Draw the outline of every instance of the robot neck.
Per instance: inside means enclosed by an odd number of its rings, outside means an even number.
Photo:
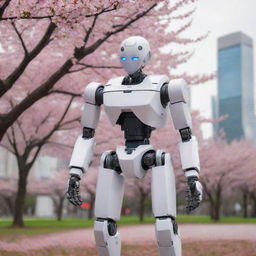
[[[122,84],[125,85],[133,85],[141,83],[147,75],[143,73],[141,69],[139,69],[139,70],[132,74],[130,74],[124,77]]]

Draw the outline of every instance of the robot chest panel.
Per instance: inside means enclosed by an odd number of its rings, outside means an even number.
[[[110,120],[113,125],[116,124],[117,120],[121,113],[126,112],[133,112],[141,121],[147,125],[158,128],[164,126],[166,122],[167,110],[162,106],[160,96],[160,90],[162,85],[166,79],[157,79],[161,81],[152,83],[152,79],[148,75],[143,81],[143,82],[137,85],[121,85],[122,78],[118,78],[113,81],[113,79],[109,81],[108,86],[105,87],[103,96],[103,100],[106,113]]]

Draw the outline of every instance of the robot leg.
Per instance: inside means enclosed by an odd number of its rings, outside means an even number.
[[[156,166],[152,168],[152,201],[153,213],[156,219],[155,229],[160,256],[181,256],[181,243],[177,224],[175,219],[176,217],[176,193],[175,178],[171,161],[169,154],[165,154],[159,149],[156,154]]]
[[[118,167],[118,160],[114,152],[107,152],[103,154],[101,159],[101,163],[98,176],[96,194],[95,208],[95,212],[96,220],[94,226],[94,232],[98,254],[100,256],[120,256],[121,250],[121,245],[119,233],[117,232],[117,228],[116,221],[120,218],[122,202],[123,198],[124,190],[124,177],[120,173],[120,167]]]

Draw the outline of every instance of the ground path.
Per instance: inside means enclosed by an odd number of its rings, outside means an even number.
[[[37,250],[53,246],[70,247],[76,247],[74,246],[82,247],[86,246],[91,247],[95,245],[92,229],[85,229],[83,230],[75,230],[58,233],[54,233],[25,238],[19,240],[14,242],[0,241],[0,250],[13,251],[20,251]],[[184,224],[179,226],[181,234],[183,240],[189,241],[208,240],[243,240],[256,241],[256,225],[246,224],[238,224],[234,225],[230,224]],[[127,244],[136,244],[155,243],[154,229],[154,225],[138,225],[134,226],[123,226],[118,229],[121,235],[122,241]]]

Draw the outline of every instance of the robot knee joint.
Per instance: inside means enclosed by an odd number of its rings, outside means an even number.
[[[165,152],[161,150],[156,150],[158,151],[153,150],[149,150],[143,155],[142,160],[142,167],[146,170],[154,166],[161,166],[165,164]]]
[[[142,157],[141,162],[143,169],[147,170],[153,166],[155,165],[156,159],[156,154],[155,150],[150,150],[145,153],[144,154]]]
[[[119,175],[122,171],[119,163],[118,157],[115,151],[111,151],[110,153],[106,155],[104,162],[104,168],[112,169],[119,173]]]
[[[115,221],[111,219],[97,218],[97,220],[95,221],[102,222],[106,222],[107,226],[107,228],[109,236],[115,236],[117,232],[117,225]]]

